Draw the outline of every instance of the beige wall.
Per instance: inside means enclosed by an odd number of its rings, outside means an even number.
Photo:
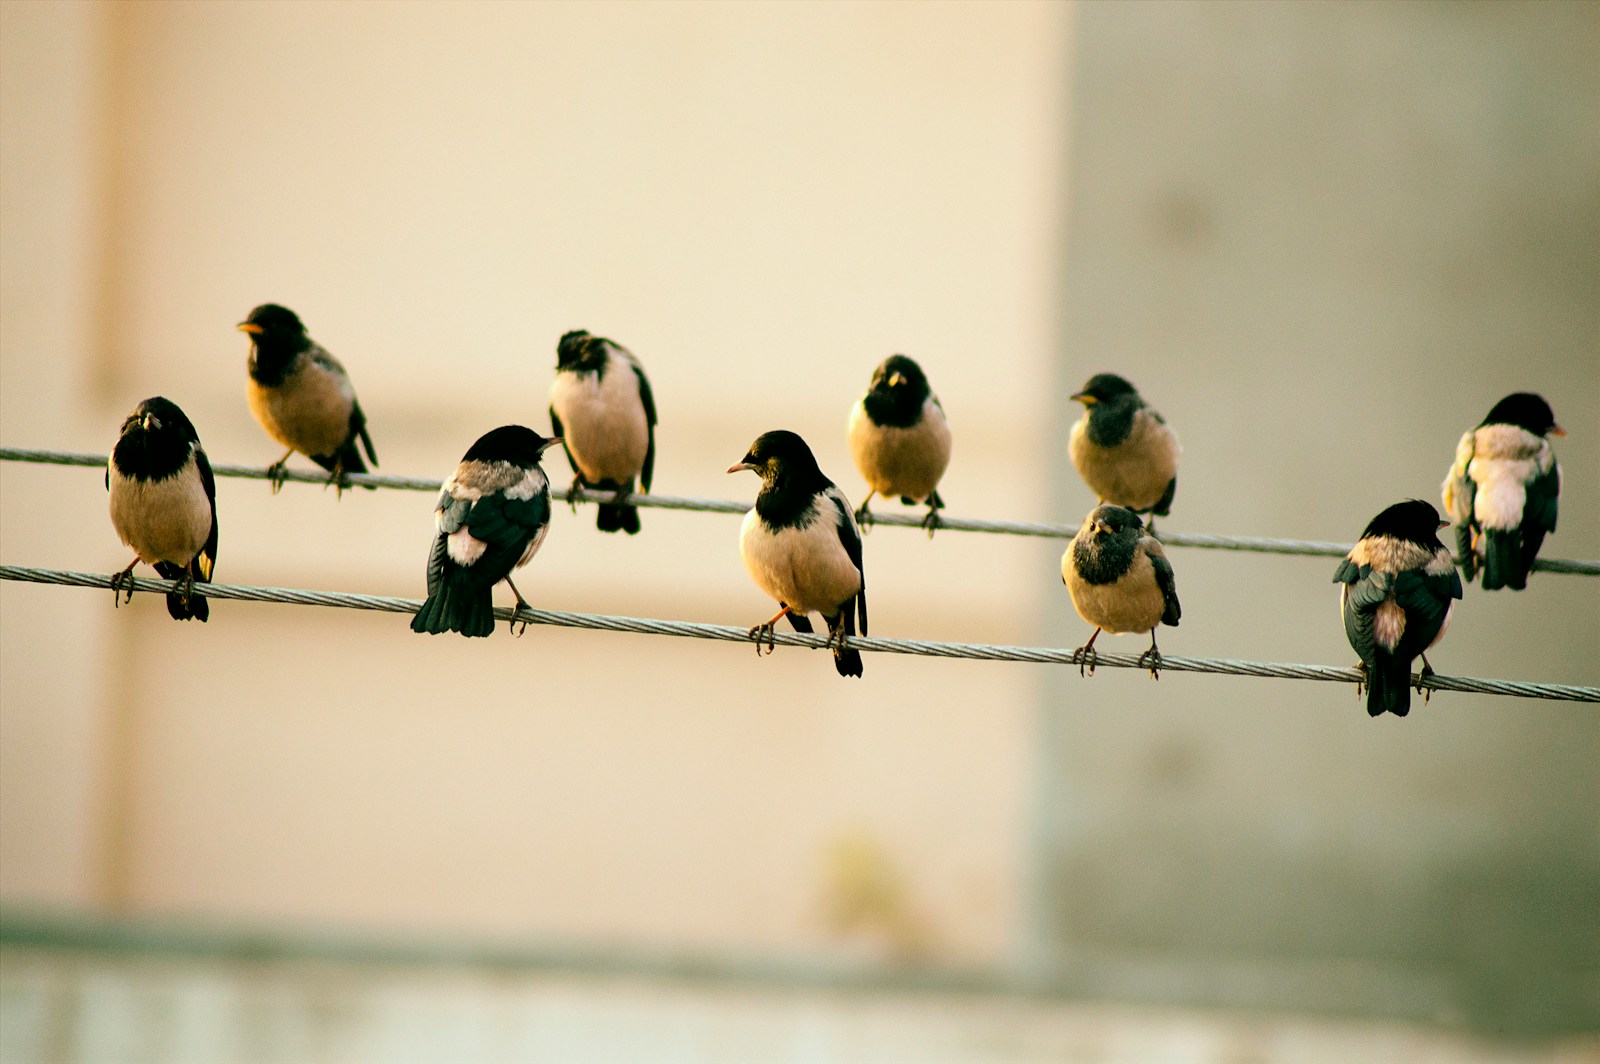
[[[956,426],[958,452],[944,492],[954,513],[1040,517],[1046,396],[1035,386],[1050,361],[1067,12],[1057,5],[236,5],[5,6],[4,437],[7,444],[105,451],[121,415],[143,396],[163,392],[190,412],[214,460],[265,464],[278,457],[243,405],[245,342],[231,327],[257,302],[286,302],[353,372],[385,472],[442,477],[479,432],[513,419],[542,427],[557,336],[583,326],[630,345],[650,369],[662,419],[656,488],[665,493],[751,498],[755,481],[722,473],[765,428],[798,429],[849,494],[863,490],[844,450],[844,418],[880,358],[901,350],[924,362]],[[844,683],[823,656],[669,640],[536,630],[483,643],[413,637],[396,617],[219,603],[208,627],[174,625],[153,596],[113,614],[103,594],[4,585],[2,899],[219,916],[713,946],[910,951],[956,959],[997,957],[1018,935],[1031,678],[1025,669],[870,659],[865,683]],[[219,484],[221,581],[420,595],[431,500],[397,492],[347,495],[229,480]],[[547,607],[752,624],[771,611],[739,566],[734,518],[646,512],[636,540],[600,537],[590,511],[562,512],[521,589]],[[1005,641],[1032,639],[1051,552],[1027,543],[882,529],[866,544],[874,633]],[[124,564],[95,471],[6,467],[1,481],[7,562],[105,571]],[[888,873],[902,884],[861,931],[836,933],[829,914]],[[30,270],[41,244],[57,255],[72,256],[45,283]],[[59,518],[44,534],[29,520],[46,491]],[[69,305],[36,306],[34,285]]]

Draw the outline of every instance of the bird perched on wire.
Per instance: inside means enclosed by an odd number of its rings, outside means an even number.
[[[1467,582],[1473,580],[1480,567],[1479,539],[1482,538],[1482,586],[1486,591],[1506,587],[1522,590],[1546,535],[1555,530],[1562,476],[1547,436],[1565,436],[1548,403],[1536,393],[1513,393],[1498,401],[1479,426],[1463,435],[1442,487],[1444,509],[1457,526],[1458,551]]]
[[[1092,376],[1072,399],[1085,405],[1085,414],[1070,428],[1069,457],[1100,503],[1108,503],[1153,516],[1168,516],[1175,495],[1177,464],[1182,449],[1176,436],[1160,414],[1146,404],[1132,384],[1118,375],[1105,373]]]
[[[427,563],[428,597],[410,625],[415,632],[434,634],[452,630],[468,637],[488,637],[494,629],[492,588],[503,579],[512,590],[519,611],[528,605],[509,576],[514,569],[526,564],[539,549],[550,527],[550,497],[548,480],[539,462],[543,452],[560,441],[519,425],[507,425],[484,434],[473,444],[443,487],[436,506],[436,534]]]
[[[758,436],[744,457],[727,471],[753,470],[762,478],[762,486],[742,525],[739,553],[756,584],[779,602],[780,610],[769,620],[749,630],[759,655],[763,636],[771,653],[773,625],[786,615],[797,632],[813,632],[807,613],[821,613],[827,625],[836,668],[841,677],[863,675],[861,654],[848,646],[848,636],[856,634],[868,635],[862,542],[847,498],[820,470],[808,445],[795,433],[779,430]]]
[[[210,582],[219,546],[213,473],[193,425],[178,406],[160,395],[142,401],[123,422],[105,474],[111,519],[119,538],[137,554],[134,560],[110,582],[119,605],[123,589],[131,602],[133,591],[133,569],[140,560],[152,566],[164,579],[183,581],[183,589],[166,594],[168,613],[175,619],[208,621],[209,609],[206,597],[193,595],[194,582]]]
[[[1341,586],[1341,612],[1349,642],[1361,659],[1359,667],[1366,675],[1368,714],[1375,717],[1387,711],[1404,717],[1410,709],[1409,669],[1413,660],[1420,655],[1423,661],[1422,678],[1433,673],[1424,653],[1442,638],[1464,588],[1449,551],[1438,538],[1438,531],[1447,526],[1433,506],[1423,500],[1409,500],[1388,507],[1372,519],[1333,577]]]
[[[557,346],[557,373],[550,389],[550,413],[553,431],[564,440],[564,448],[575,475],[567,496],[570,504],[579,486],[632,493],[636,477],[646,493],[650,490],[654,465],[656,412],[650,385],[638,359],[624,347],[582,329],[563,334]],[[600,531],[638,533],[640,525],[636,507],[623,505],[599,505],[596,525]]]
[[[855,513],[855,519],[864,526],[872,520],[868,505],[873,495],[900,496],[902,504],[912,505],[927,501],[929,509],[922,523],[931,537],[939,522],[938,511],[945,505],[936,488],[949,463],[953,439],[944,410],[918,363],[906,356],[896,354],[883,361],[874,372],[868,391],[854,406],[848,424],[848,441],[855,464],[871,490]]]
[[[309,337],[300,319],[292,310],[273,303],[255,307],[238,329],[250,335],[248,400],[252,413],[268,434],[288,450],[267,472],[275,494],[283,483],[288,458],[297,450],[331,473],[330,481],[342,495],[345,474],[368,471],[357,447],[358,438],[374,468],[378,464],[362,410],[343,365]]]
[[[1062,577],[1079,616],[1097,628],[1085,645],[1075,650],[1071,659],[1080,665],[1080,674],[1092,675],[1096,659],[1093,643],[1102,631],[1119,634],[1149,631],[1152,645],[1138,659],[1158,681],[1162,659],[1156,643],[1157,625],[1178,626],[1182,612],[1176,590],[1174,572],[1159,541],[1147,533],[1138,515],[1123,506],[1104,504],[1091,512],[1063,554],[1061,565]]]

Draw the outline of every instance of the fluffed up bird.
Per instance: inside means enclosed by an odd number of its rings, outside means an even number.
[[[1132,384],[1116,374],[1103,373],[1092,376],[1072,399],[1086,406],[1085,414],[1071,428],[1068,453],[1075,467],[1101,503],[1117,505],[1139,513],[1150,512],[1154,516],[1168,516],[1175,495],[1177,464],[1182,449],[1176,436],[1160,414],[1146,404]]]
[[[511,571],[527,563],[539,549],[550,527],[550,497],[548,480],[539,462],[544,450],[560,442],[519,425],[507,425],[484,434],[471,447],[443,487],[435,511],[437,533],[427,561],[427,599],[411,623],[414,632],[434,634],[452,630],[468,637],[488,637],[494,630],[492,588],[503,579],[512,590],[519,611],[528,605],[510,578]]]
[[[1482,536],[1482,586],[1486,591],[1506,587],[1522,590],[1546,535],[1555,530],[1562,478],[1548,435],[1565,436],[1546,400],[1533,393],[1514,393],[1500,400],[1477,428],[1464,434],[1442,488],[1444,509],[1457,526],[1458,551],[1466,580],[1471,582],[1480,568],[1479,537]]]
[[[167,609],[173,619],[208,621],[209,609],[206,597],[193,595],[194,582],[210,582],[219,546],[213,473],[192,423],[177,405],[159,395],[142,401],[124,421],[108,464],[106,476],[111,520],[119,538],[137,554],[133,562],[111,580],[115,600],[120,604],[123,589],[132,601],[134,565],[143,560],[167,580],[184,580],[183,590],[167,593]]]
[[[764,635],[771,653],[773,626],[786,615],[797,632],[813,632],[807,613],[820,613],[827,623],[836,669],[841,676],[862,676],[864,666],[859,652],[849,647],[847,637],[856,634],[857,616],[862,637],[868,634],[862,543],[847,498],[820,470],[808,445],[795,433],[779,430],[758,436],[745,456],[727,471],[754,470],[762,479],[762,486],[741,527],[740,554],[755,583],[779,602],[780,610],[771,619],[749,630],[759,656]]]
[[[566,497],[572,503],[575,489],[582,487],[632,493],[636,477],[647,494],[653,479],[656,414],[651,388],[639,361],[627,348],[577,329],[562,336],[558,344],[557,370],[550,392],[550,413],[553,431],[561,437],[575,477]],[[599,505],[596,525],[600,531],[638,533],[640,525],[636,507],[623,505]]]
[[[1094,642],[1102,631],[1118,634],[1150,632],[1152,646],[1137,659],[1141,665],[1148,663],[1150,675],[1158,680],[1162,659],[1156,643],[1157,625],[1178,626],[1182,614],[1176,590],[1174,572],[1159,541],[1147,533],[1138,515],[1124,507],[1106,504],[1093,509],[1065,551],[1061,563],[1062,577],[1078,614],[1097,628],[1085,645],[1075,650],[1072,660],[1080,665],[1080,674],[1093,674],[1096,657]]]
[[[282,458],[267,470],[275,494],[283,484],[288,458],[297,450],[331,473],[329,480],[342,495],[345,474],[368,472],[357,446],[358,438],[374,468],[378,464],[362,410],[343,365],[308,336],[304,326],[293,310],[271,303],[254,308],[238,329],[250,335],[248,400],[252,413],[270,436],[288,449]]]
[[[854,406],[848,424],[849,443],[854,462],[871,489],[854,516],[863,526],[872,520],[868,505],[873,495],[899,496],[903,504],[912,505],[927,501],[929,509],[922,523],[931,537],[939,522],[938,511],[945,505],[936,488],[949,463],[953,439],[944,410],[919,365],[905,355],[891,356],[876,368],[867,393]]]
[[[1464,586],[1449,552],[1436,533],[1448,525],[1427,501],[1410,500],[1392,505],[1374,517],[1333,577],[1341,586],[1341,611],[1349,644],[1358,652],[1367,685],[1367,712],[1375,717],[1387,711],[1404,717],[1410,709],[1409,671],[1412,661],[1421,654],[1423,661],[1422,678],[1432,673],[1424,652],[1443,636]]]

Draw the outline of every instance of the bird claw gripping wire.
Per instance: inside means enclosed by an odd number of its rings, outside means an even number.
[[[113,575],[110,581],[110,586],[114,593],[114,608],[119,608],[124,601],[131,603],[134,590],[134,583],[133,570],[138,561],[137,557],[127,568]],[[125,589],[126,599],[122,599],[122,593]]]
[[[762,644],[764,636],[767,644],[767,654],[771,655],[775,651],[774,624],[769,622],[757,625],[749,629],[747,634],[755,643],[756,653],[759,658],[762,654]]]
[[[277,495],[287,478],[287,462],[289,455],[285,455],[283,459],[267,468],[265,473],[270,485],[272,494]]]
[[[1093,677],[1097,660],[1097,653],[1093,648],[1093,638],[1089,643],[1074,650],[1071,659],[1071,663],[1080,664],[1080,676]]]
[[[582,493],[582,486],[581,477],[575,475],[573,480],[566,492],[565,499],[574,514],[576,512],[577,503]]]
[[[932,539],[936,530],[942,526],[938,507],[931,506],[923,519],[920,526],[927,530],[928,537]]]
[[[1416,689],[1417,693],[1423,694],[1425,705],[1430,701],[1432,688],[1425,686],[1426,681],[1434,675],[1434,671],[1428,662],[1425,655],[1421,655],[1423,664],[1417,678]]]
[[[1159,669],[1162,663],[1162,657],[1158,649],[1153,642],[1151,647],[1137,658],[1137,664],[1144,666],[1148,660],[1149,673],[1153,679],[1159,681],[1160,677]]]

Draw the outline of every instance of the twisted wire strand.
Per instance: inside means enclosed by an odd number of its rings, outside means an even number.
[[[1205,549],[1343,558],[1351,548],[1351,544],[1256,537],[1170,532],[1163,530],[1157,536],[1164,545]],[[570,495],[573,502],[620,504],[648,508],[744,515],[751,505],[738,501],[642,494],[578,488]],[[1073,538],[1078,526],[951,517],[939,515],[939,530],[961,531],[1065,539]],[[0,447],[0,460],[104,468],[106,456]],[[372,474],[346,474],[346,482],[353,485],[437,493],[442,487],[442,481]],[[1539,558],[1533,563],[1532,570],[1573,575],[1600,576],[1600,562]],[[247,479],[269,479],[264,467],[212,464],[214,475]],[[871,514],[870,524],[922,528],[922,516],[891,513]],[[330,475],[323,471],[287,470],[282,479],[292,482],[326,485]],[[552,494],[559,499],[564,494],[558,489]]]
[[[494,611],[497,620],[613,632],[681,637],[743,643],[753,642],[748,629],[707,623],[500,607]],[[1074,651],[1066,649],[926,641],[913,639],[852,637],[849,644],[857,650],[914,656],[1075,666]],[[219,584],[195,584],[194,592],[210,598],[415,614],[423,603],[416,599],[337,592]],[[1359,670],[1315,665],[1162,655],[1162,671],[1351,683],[1364,681]],[[1583,702],[1600,702],[1600,687],[1433,675],[1411,678],[1414,685],[1426,689]],[[0,565],[0,580],[110,589],[112,575],[5,565]],[[828,638],[818,634],[774,633],[771,641],[779,646],[825,649]],[[1145,669],[1137,654],[1106,652],[1097,654],[1095,665],[1117,668]],[[140,578],[131,581],[136,591],[167,593],[178,589],[180,582]]]

